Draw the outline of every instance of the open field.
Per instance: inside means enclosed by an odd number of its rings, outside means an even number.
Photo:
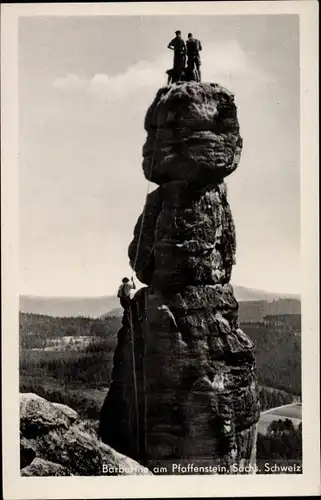
[[[274,413],[273,414],[278,417],[292,418],[301,419],[302,417],[302,404],[300,403],[294,403],[286,405],[285,405],[275,408],[270,409],[264,412],[265,415]]]
[[[266,434],[269,426],[273,421],[281,419],[281,420],[290,419],[296,429],[302,421],[302,405],[299,403],[294,403],[279,407],[273,408],[261,413],[260,419],[258,425],[258,432],[264,435]]]

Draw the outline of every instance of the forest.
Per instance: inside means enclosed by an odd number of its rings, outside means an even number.
[[[302,460],[302,423],[300,423],[298,427],[295,427],[290,419],[280,420],[280,419],[271,422],[266,435],[258,434],[257,447],[257,460],[258,464],[268,463],[272,465],[274,462],[279,468],[283,465],[297,464],[300,465]],[[295,472],[298,473],[302,473],[302,468],[297,468]],[[264,473],[268,473],[266,469]]]
[[[46,347],[48,339],[66,336],[80,337],[81,336],[89,336],[107,338],[115,337],[120,327],[121,321],[120,317],[108,316],[103,319],[97,318],[98,319],[83,317],[56,317],[37,314],[25,313],[20,312],[19,317],[19,321],[20,347],[26,349],[31,349],[39,347]]]
[[[247,323],[241,324],[241,328],[247,333],[254,343],[260,384],[289,392],[297,396],[301,395],[301,332],[300,317],[289,320],[286,314],[281,316],[266,317],[264,321],[254,323]]]
[[[34,392],[53,401],[64,403],[74,408],[87,418],[98,418],[101,405],[110,383],[113,353],[117,342],[117,332],[122,321],[118,317],[108,316],[101,319],[83,318],[85,317],[59,318],[34,314],[20,313],[20,390],[24,392]],[[261,411],[292,402],[294,395],[299,396],[301,388],[300,347],[301,336],[297,334],[299,323],[297,318],[289,322],[287,318],[274,316],[257,323],[248,323],[241,326],[255,342],[260,388]],[[49,350],[35,350],[49,345],[50,340],[64,337],[65,336],[79,337],[90,336],[90,343],[77,352],[66,349],[57,351]],[[284,324],[286,320],[286,332]]]
[[[51,401],[65,404],[75,409],[83,418],[98,421],[101,407],[106,396],[110,382],[113,354],[117,341],[117,333],[122,322],[119,317],[108,316],[101,319],[96,319],[81,317],[60,318],[34,314],[20,313],[20,392],[33,392]],[[241,324],[241,328],[251,337],[255,345],[258,370],[261,411],[290,403],[301,395],[301,332],[300,315],[269,315],[259,321]],[[276,421],[271,424],[267,435],[258,435],[257,450],[258,460],[276,460],[280,463],[289,463],[289,460],[299,460],[302,453],[302,430],[294,428],[291,421],[284,424]],[[91,341],[75,352],[65,348],[58,350],[46,350],[53,340],[61,339],[65,337],[78,338],[89,337]]]

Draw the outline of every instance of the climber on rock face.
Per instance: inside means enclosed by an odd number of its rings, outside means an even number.
[[[181,78],[181,74],[185,67],[186,55],[186,46],[181,36],[181,31],[177,30],[175,33],[176,37],[170,41],[167,47],[171,50],[174,50],[174,64],[173,71],[175,76],[171,81],[179,81]]]
[[[130,281],[127,277],[124,277],[120,286],[119,285],[117,296],[120,300],[121,305],[123,308],[125,313],[127,312],[130,306],[130,301],[131,297],[130,294],[131,290],[137,289],[136,288],[135,284],[132,277]]]
[[[188,57],[187,63],[187,67],[189,71],[193,71],[195,67],[198,75],[198,81],[201,81],[201,74],[200,69],[201,61],[199,52],[203,49],[202,48],[201,42],[197,39],[193,37],[192,33],[188,33],[188,40],[186,41],[187,59]]]

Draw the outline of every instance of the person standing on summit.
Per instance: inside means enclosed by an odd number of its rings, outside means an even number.
[[[201,73],[200,69],[201,61],[199,52],[202,50],[202,46],[200,40],[197,39],[193,37],[192,33],[188,33],[188,39],[186,42],[187,57],[188,59],[187,63],[187,67],[189,71],[193,71],[195,67],[198,75],[198,81],[201,81]]]
[[[176,36],[167,46],[170,50],[174,50],[174,65],[173,63],[175,76],[175,81],[179,81],[181,77],[182,72],[185,68],[186,56],[186,46],[181,36],[181,31],[178,30],[175,32]]]

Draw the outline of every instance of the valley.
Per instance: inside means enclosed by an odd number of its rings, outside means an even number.
[[[52,402],[64,404],[76,410],[82,418],[90,420],[97,429],[101,409],[110,384],[114,350],[117,343],[117,333],[120,328],[122,310],[116,297],[92,299],[52,301],[48,299],[33,301],[22,299],[20,317],[20,392],[32,392]],[[239,302],[240,327],[247,333],[254,343],[258,372],[261,415],[258,425],[257,455],[259,460],[275,459],[287,464],[289,459],[300,460],[302,449],[301,362],[301,325],[300,302],[296,297],[280,297],[238,287],[237,293],[246,300]],[[60,313],[56,315],[43,313],[45,311]]]

